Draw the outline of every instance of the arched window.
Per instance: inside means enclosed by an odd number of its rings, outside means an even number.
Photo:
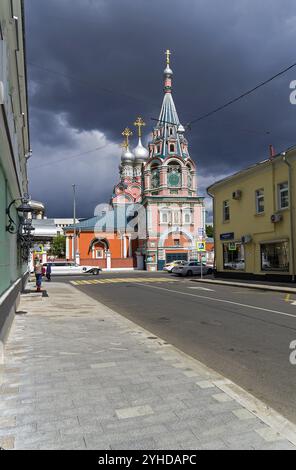
[[[155,163],[151,166],[151,187],[154,188],[158,188],[160,183],[160,177],[159,164]]]
[[[181,168],[179,162],[177,162],[173,161],[168,164],[168,186],[171,187],[176,187],[174,188],[181,186]]]
[[[170,153],[174,153],[175,151],[175,145],[171,143],[169,145],[169,151]]]

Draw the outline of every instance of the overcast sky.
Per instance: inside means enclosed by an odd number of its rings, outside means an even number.
[[[30,191],[33,199],[44,201],[48,217],[72,217],[72,183],[77,185],[78,218],[92,216],[96,203],[109,201],[113,187],[117,183],[123,128],[131,125],[139,114],[146,120],[145,134],[147,139],[153,125],[151,118],[158,117],[163,95],[162,73],[165,65],[164,51],[168,48],[172,51],[171,64],[173,71],[173,96],[180,119],[183,124],[217,107],[295,62],[296,9],[295,0],[123,0],[25,0],[31,143],[33,154],[29,162]],[[289,101],[290,82],[296,79],[296,67],[290,71],[236,104],[194,125],[186,135],[189,142],[191,155],[197,164],[199,193],[204,196],[206,187],[213,181],[267,157],[269,144],[273,144],[278,152],[296,143],[295,123],[296,109]]]

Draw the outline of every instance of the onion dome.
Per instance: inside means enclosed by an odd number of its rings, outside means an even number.
[[[141,140],[142,132],[141,128],[146,125],[146,124],[140,116],[139,115],[134,123],[134,124],[138,129],[138,138],[139,138],[137,147],[134,150],[135,158],[136,162],[141,163],[146,161],[149,155],[149,153],[147,149],[143,146]]]
[[[134,150],[135,160],[137,162],[145,162],[147,159],[149,155],[149,153],[147,149],[142,145],[141,138],[139,137],[138,145],[137,146]]]
[[[165,69],[164,70],[164,75],[173,75],[173,72],[169,65],[170,64],[167,64]]]
[[[133,163],[135,159],[135,155],[129,150],[129,147],[127,147],[123,152],[121,158],[121,162],[124,163]]]
[[[130,163],[134,162],[135,158],[134,154],[129,150],[129,137],[133,136],[132,135],[132,133],[130,129],[126,127],[122,133],[123,137],[124,135],[125,140],[123,144],[122,145],[124,149],[121,158],[121,162],[124,163]]]

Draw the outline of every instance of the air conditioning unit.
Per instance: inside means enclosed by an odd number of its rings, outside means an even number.
[[[271,217],[271,219],[270,219],[272,223],[276,223],[281,221],[282,219],[282,214],[274,213],[276,214],[272,214]]]
[[[245,235],[244,234],[241,238],[241,242],[244,244],[250,243],[252,240],[252,236],[249,234]]]
[[[241,190],[237,190],[233,192],[232,195],[232,199],[238,200],[241,199],[242,193],[242,191]]]

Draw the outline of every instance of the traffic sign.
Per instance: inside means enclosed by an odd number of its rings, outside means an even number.
[[[198,252],[202,252],[206,251],[206,242],[204,241],[199,242],[201,241],[197,242],[197,250]]]

